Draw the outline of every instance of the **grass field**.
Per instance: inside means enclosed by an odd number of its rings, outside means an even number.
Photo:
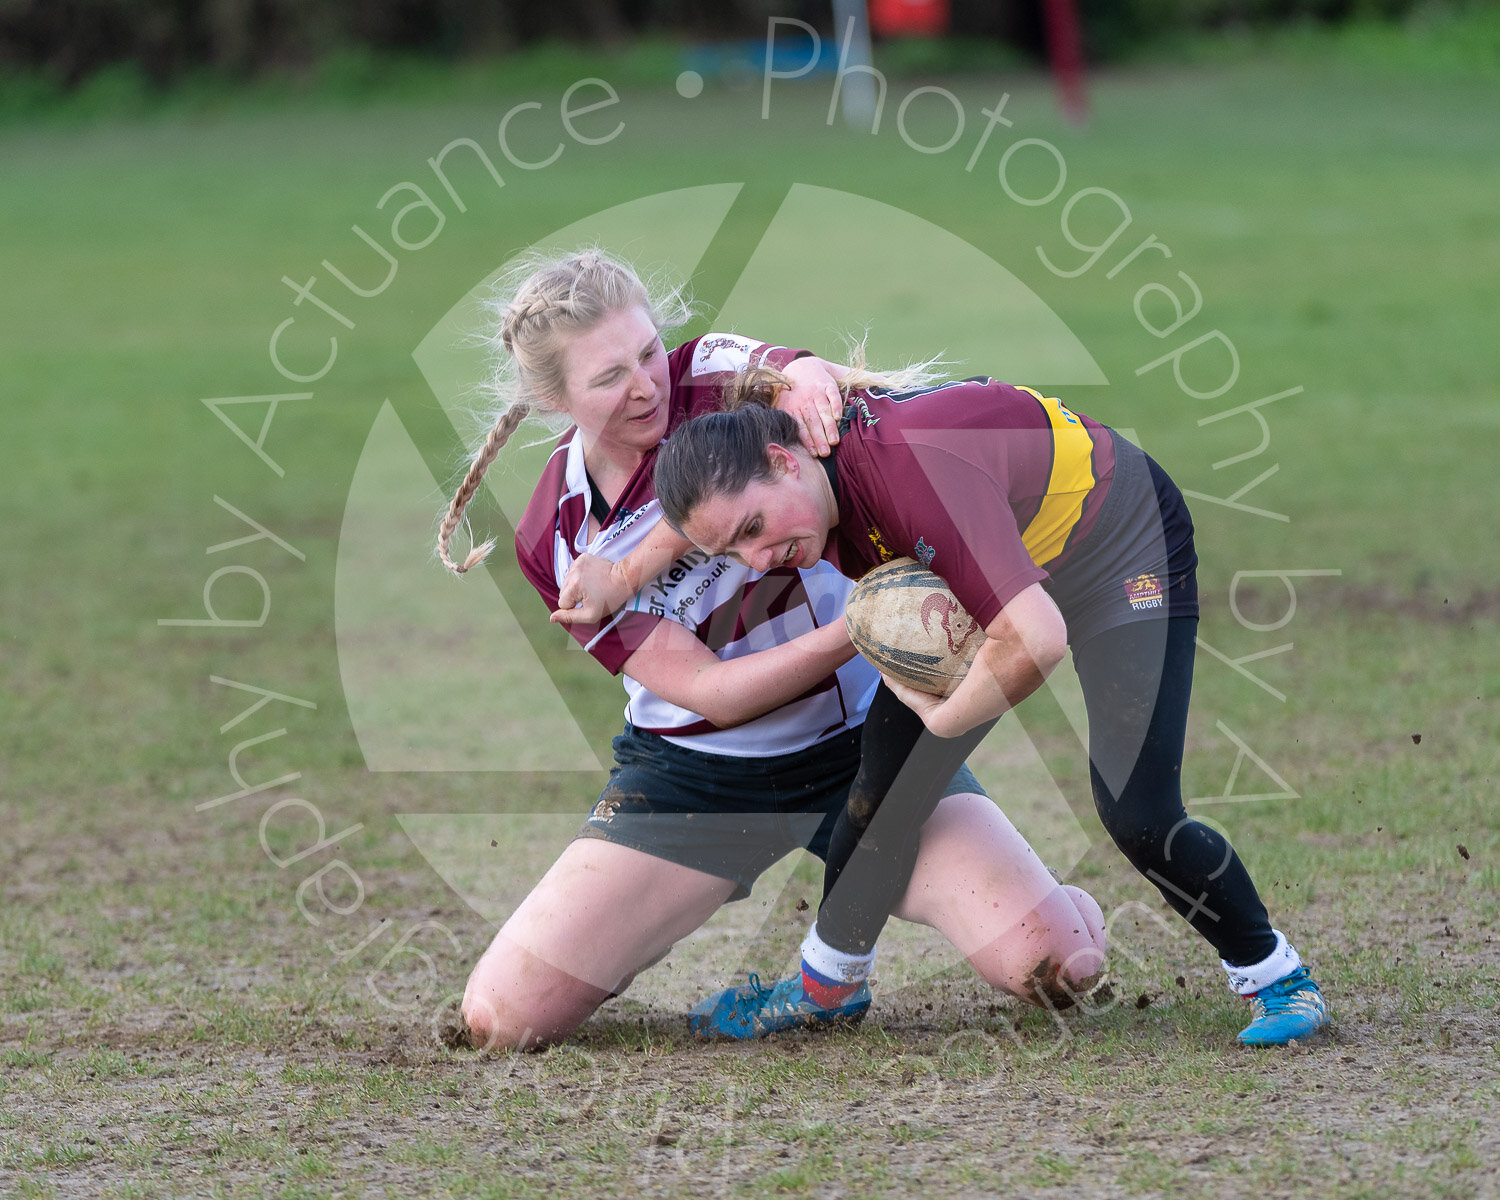
[[[1094,80],[1092,121],[1064,125],[1043,82],[1028,76],[893,81],[879,133],[827,123],[831,80],[679,96],[669,82],[619,84],[619,104],[577,117],[570,135],[562,95],[580,74],[514,91],[395,104],[237,107],[0,129],[7,287],[0,293],[0,366],[6,383],[0,537],[0,1192],[17,1195],[1500,1195],[1500,560],[1490,463],[1500,454],[1500,130],[1494,76],[1320,59],[1306,49],[1172,69],[1142,64]],[[936,352],[1010,376],[1032,362],[1080,409],[1132,431],[1189,490],[1264,511],[1195,502],[1206,602],[1186,784],[1251,865],[1278,925],[1289,931],[1324,983],[1337,1017],[1331,1037],[1282,1053],[1240,1053],[1232,1043],[1243,1017],[1211,957],[1120,858],[1086,810],[1087,782],[1067,708],[1031,716],[980,754],[980,776],[1113,917],[1115,1002],[1059,1022],[989,995],[963,966],[911,929],[893,929],[869,1020],[855,1032],[761,1044],[697,1045],[685,1035],[682,1006],[748,970],[787,970],[817,894],[818,872],[794,862],[609,1005],[572,1042],[538,1055],[484,1057],[455,1047],[454,997],[497,920],[542,869],[597,793],[620,689],[555,637],[516,573],[450,585],[426,559],[437,504],[463,457],[454,416],[474,355],[434,329],[510,254],[559,230],[622,230],[651,261],[676,256],[706,308],[746,330],[838,350],[837,334],[868,324],[876,357]],[[1174,381],[1171,362],[1144,368],[1217,329],[1239,356],[1222,394],[1196,399]],[[1183,358],[1186,388],[1214,392],[1229,377],[1221,342]],[[475,529],[502,531],[526,464],[505,475]],[[428,165],[455,138],[487,147],[503,187],[461,146],[448,161],[453,194]],[[350,231],[356,224],[388,250],[396,272],[377,296],[352,295],[327,267],[376,292],[389,266]],[[222,405],[262,458],[202,400],[294,394],[276,407]],[[277,374],[266,348],[282,321],[281,359],[308,376],[338,355],[322,379]],[[1092,268],[1066,278],[1124,219],[1128,225]],[[498,152],[496,129],[512,109],[510,148],[525,170]],[[1203,309],[1164,338],[1174,302]],[[231,618],[233,628],[159,623]]]

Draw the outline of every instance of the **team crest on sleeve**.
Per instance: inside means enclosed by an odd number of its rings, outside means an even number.
[[[1124,581],[1126,597],[1133,610],[1140,610],[1162,608],[1164,602],[1163,593],[1158,576],[1144,573]]]
[[[914,548],[914,557],[926,568],[930,570],[937,550],[927,544],[924,537],[920,536]]]
[[[749,339],[731,335],[714,335],[701,339],[694,353],[692,369],[693,376],[724,372],[734,372],[744,366],[750,353],[757,343]]]
[[[878,554],[882,563],[891,561],[898,556],[887,546],[879,529],[872,525],[867,528],[867,536]]]

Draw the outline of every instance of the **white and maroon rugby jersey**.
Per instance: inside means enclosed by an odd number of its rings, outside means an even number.
[[[675,620],[689,630],[723,662],[763,649],[842,618],[851,583],[826,561],[803,570],[751,571],[727,558],[690,550],[644,587],[621,611],[600,624],[566,626],[591,655],[616,674],[661,619]],[[553,451],[517,529],[516,550],[521,568],[551,612],[556,609],[561,583],[576,556],[586,552],[614,561],[626,556],[662,518],[652,485],[655,451],[645,457],[592,540],[587,533],[591,498],[581,444],[574,427],[563,434]],[[801,696],[756,719],[731,729],[720,729],[698,714],[669,702],[625,674],[628,722],[692,750],[738,756],[767,756],[797,751],[862,723],[879,675],[858,655]],[[726,334],[706,334],[669,353],[669,432],[688,417],[719,407],[722,387],[746,365],[784,366],[803,352]]]

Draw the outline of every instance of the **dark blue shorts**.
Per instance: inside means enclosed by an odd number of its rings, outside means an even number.
[[[826,858],[830,836],[859,766],[861,730],[848,731],[798,752],[770,757],[737,757],[688,750],[629,725],[613,741],[616,764],[596,805],[578,834],[622,845],[729,880],[737,885],[731,899],[745,899],[759,875],[793,849],[804,848],[821,859]],[[966,765],[959,770],[943,794],[985,793]]]

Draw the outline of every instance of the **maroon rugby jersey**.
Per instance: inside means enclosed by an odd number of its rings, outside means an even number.
[[[1031,584],[1044,581],[1094,525],[1112,477],[1116,457],[1107,428],[1030,389],[988,379],[960,381],[904,392],[873,390],[853,394],[850,427],[836,449],[840,525],[831,534],[827,556],[854,579],[892,557],[913,557],[941,576],[982,627],[988,625],[1006,603]]]

